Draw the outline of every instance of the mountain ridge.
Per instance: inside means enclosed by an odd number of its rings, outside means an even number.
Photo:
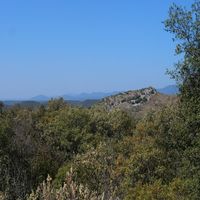
[[[113,92],[93,92],[89,93],[71,94],[66,94],[59,96],[52,96],[40,95],[35,96],[29,99],[17,100],[12,99],[4,100],[2,101],[17,101],[15,102],[29,101],[44,102],[48,101],[53,98],[62,98],[67,101],[78,101],[95,100],[100,100],[104,98],[109,96],[116,95],[116,94],[125,92],[127,91],[115,91]],[[178,87],[175,85],[168,85],[168,86],[161,88],[155,89],[159,92],[163,94],[171,95],[175,95],[178,94]]]
[[[127,92],[125,91],[116,91],[112,92],[94,92],[88,93],[84,92],[79,94],[65,94],[60,96],[60,97],[64,98],[64,100],[75,101],[95,100],[97,100],[113,95],[117,94],[121,92]],[[172,95],[178,94],[179,91],[177,86],[175,85],[168,85],[168,86],[161,88],[155,89],[159,92],[163,94]],[[30,100],[37,101],[47,101],[51,99],[52,98],[59,98],[59,96],[58,96],[56,97],[50,97],[43,95],[38,95],[36,96],[31,98]]]
[[[109,111],[113,110],[114,109],[121,109],[128,112],[137,115],[135,116],[140,116],[144,114],[149,112],[151,110],[156,110],[162,107],[170,104],[174,104],[177,100],[177,96],[175,95],[169,95],[163,94],[157,91],[155,88],[151,87],[147,87],[139,90],[132,90],[124,92],[122,92],[118,94],[103,98],[98,104],[97,102],[97,106],[102,107]]]

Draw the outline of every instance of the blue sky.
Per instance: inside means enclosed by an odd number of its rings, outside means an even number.
[[[174,83],[165,73],[166,69],[172,66],[175,61],[174,52],[174,45],[171,39],[171,35],[165,32],[162,22],[167,16],[169,5],[174,2],[183,5],[190,4],[194,1],[176,0],[99,0],[2,0],[0,3],[0,69],[1,73],[0,84],[0,98],[5,99],[28,98],[37,95],[42,94],[50,96],[55,95],[60,95],[68,93],[74,93],[100,91],[117,91],[140,88],[148,86],[161,87]]]

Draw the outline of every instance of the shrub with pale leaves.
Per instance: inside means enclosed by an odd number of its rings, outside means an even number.
[[[27,199],[28,200],[105,200],[104,194],[100,195],[99,195],[95,192],[91,191],[86,187],[80,184],[78,184],[73,180],[74,174],[72,169],[68,172],[67,173],[66,178],[64,184],[59,189],[55,189],[52,184],[52,177],[48,176],[46,181],[45,181],[39,186],[35,192],[33,190],[32,192]],[[114,198],[110,197],[108,200],[116,200],[119,198]]]

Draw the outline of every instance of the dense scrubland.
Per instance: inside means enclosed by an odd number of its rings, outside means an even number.
[[[35,108],[24,108],[17,105],[7,109],[1,104],[0,111],[0,199],[59,200],[91,199],[95,200],[102,199],[150,200],[155,199],[164,200],[185,199],[200,199],[200,77],[200,2],[196,1],[189,12],[180,6],[173,5],[169,11],[169,17],[165,22],[166,30],[174,34],[177,45],[176,54],[182,54],[183,59],[175,65],[175,70],[170,73],[179,86],[180,90],[177,101],[170,105],[163,106],[156,110],[147,112],[139,117],[117,108],[110,110],[97,106],[90,108],[73,107],[65,103],[63,99],[51,100],[48,105]]]

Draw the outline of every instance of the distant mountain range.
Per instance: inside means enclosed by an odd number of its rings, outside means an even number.
[[[67,94],[65,95],[59,96],[62,97],[66,100],[66,101],[75,105],[80,105],[85,104],[88,106],[106,97],[112,96],[121,93],[116,91],[117,92],[102,92],[84,93],[72,95]],[[9,105],[8,106],[19,103],[20,105],[23,101],[23,104],[28,105],[32,105],[33,103],[34,102],[45,103],[51,99],[52,98],[59,98],[57,97],[50,97],[43,95],[39,95],[34,97],[33,97],[30,99],[22,101],[23,100],[12,101],[14,100],[8,101],[4,101],[5,105]],[[179,91],[177,86],[175,85],[170,85],[163,88],[156,89],[157,91],[157,92],[168,95],[176,95]]]
[[[33,97],[29,100],[34,101],[38,101],[41,102],[48,101],[52,98],[42,95],[38,95],[38,96]]]
[[[115,95],[116,94],[120,92],[94,92],[92,93],[83,93],[72,95],[68,95],[68,94],[60,96],[61,97],[65,99],[63,100],[75,101],[79,101],[92,100],[96,100],[101,99],[107,96]],[[34,97],[33,97],[29,100],[33,101],[37,101],[42,102],[47,101],[51,99],[51,97],[48,97],[43,95],[39,95]]]
[[[65,95],[59,96],[66,100],[73,101],[78,101],[93,100],[97,100],[120,93],[119,91],[114,91],[116,92],[99,92],[87,93],[83,93],[72,95],[67,94]],[[167,87],[157,89],[157,91],[163,94],[172,95],[174,95],[178,93],[178,87],[175,85],[168,85],[170,86],[165,86]],[[43,102],[47,101],[51,99],[51,97],[46,96],[42,95],[38,95],[38,96],[33,97],[29,100],[34,101]]]
[[[92,100],[101,99],[107,96],[110,96],[118,93],[120,92],[106,92],[108,93],[104,92],[94,92],[92,93],[83,93],[75,95],[63,95],[62,97],[66,100],[75,100],[79,101]]]

